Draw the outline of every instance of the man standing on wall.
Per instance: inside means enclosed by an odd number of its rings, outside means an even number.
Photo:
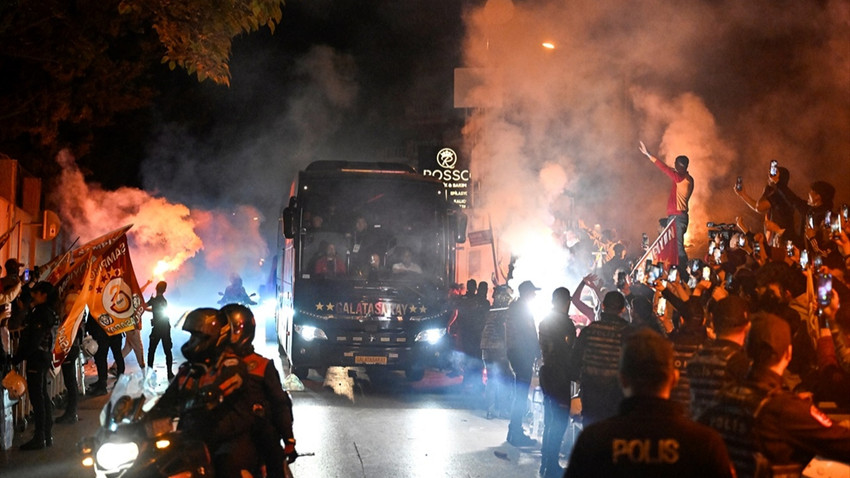
[[[688,172],[689,158],[683,155],[677,156],[675,160],[675,168],[671,168],[648,152],[642,140],[639,147],[640,151],[672,180],[672,187],[668,198],[667,207],[668,223],[675,220],[678,247],[679,265],[687,264],[688,258],[684,246],[684,236],[687,230],[689,221],[689,208],[688,203],[694,189],[694,179]]]

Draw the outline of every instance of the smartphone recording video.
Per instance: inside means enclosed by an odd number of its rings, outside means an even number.
[[[800,256],[800,264],[803,269],[807,268],[809,263],[809,258],[808,251],[804,249],[804,250],[801,251]]]
[[[743,188],[743,180],[742,176],[738,176],[736,181],[735,188],[736,191],[741,191]]]
[[[622,289],[625,287],[626,283],[626,272],[624,271],[619,271],[617,275],[617,279],[616,284],[617,289]]]
[[[794,246],[792,241],[788,240],[786,243],[786,254],[789,258],[794,256]]]
[[[702,270],[702,280],[710,280],[711,276],[711,268],[708,266],[704,266]]]
[[[666,311],[666,299],[663,298],[659,298],[657,302],[656,310],[656,314],[660,317],[665,315]]]
[[[734,276],[731,274],[727,274],[724,285],[724,287],[727,291],[732,292],[733,292],[735,287],[734,280]]]
[[[776,177],[778,174],[778,161],[776,160],[771,160],[770,163],[769,171],[769,175],[772,177]]]
[[[678,280],[678,270],[679,269],[674,266],[670,266],[672,267],[668,273],[668,280],[671,282],[677,282]]]
[[[817,282],[817,296],[818,304],[822,307],[828,306],[830,304],[832,296],[832,274],[819,274]]]

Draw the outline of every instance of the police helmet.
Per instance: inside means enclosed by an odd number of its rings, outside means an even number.
[[[246,306],[241,304],[232,303],[224,306],[220,309],[220,313],[225,317],[230,327],[230,343],[233,348],[234,352],[240,355],[249,355],[252,351],[252,343],[255,335],[256,327],[254,316],[250,309]]]
[[[215,357],[220,350],[229,335],[230,328],[226,319],[218,314],[218,310],[211,308],[198,308],[188,313],[184,319],[183,329],[191,334],[190,338],[181,348],[184,357],[191,362],[201,362]]]

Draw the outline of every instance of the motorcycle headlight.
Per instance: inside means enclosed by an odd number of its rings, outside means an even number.
[[[435,328],[431,329],[428,329],[421,331],[417,334],[415,338],[415,342],[419,342],[424,341],[432,345],[436,344],[446,333],[446,328]]]
[[[295,332],[300,334],[305,341],[311,341],[315,339],[327,340],[327,336],[325,332],[321,329],[316,327],[303,325],[295,325],[294,328]]]
[[[139,449],[136,443],[131,442],[123,443],[118,443],[106,442],[97,450],[96,457],[96,461],[99,467],[106,470],[114,470],[126,467],[132,464],[137,458],[139,453]]]

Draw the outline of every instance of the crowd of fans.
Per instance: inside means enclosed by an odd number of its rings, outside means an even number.
[[[672,402],[684,420],[703,423],[722,435],[729,453],[717,451],[715,459],[728,462],[738,476],[759,476],[763,473],[798,475],[815,455],[850,464],[850,427],[832,421],[829,416],[842,418],[850,407],[850,289],[846,273],[850,263],[850,240],[845,229],[850,222],[848,207],[834,205],[835,188],[824,181],[814,182],[804,200],[788,188],[788,170],[773,167],[760,197],[753,200],[740,178],[733,191],[753,210],[765,215],[760,230],[749,230],[740,218],[735,224],[710,224],[706,255],[673,265],[650,262],[634,264],[649,244],[631,256],[614,232],[582,227],[588,237],[573,238],[571,247],[576,254],[587,243],[586,256],[577,260],[591,270],[572,293],[561,287],[552,294],[552,311],[536,329],[540,347],[534,347],[546,408],[540,476],[560,476],[563,472],[558,455],[566,426],[571,419],[586,429],[599,423],[570,460],[582,463],[575,455],[590,453],[588,439],[598,448],[596,458],[615,462],[597,469],[598,473],[628,470],[665,477],[671,471],[687,473],[683,464],[705,450],[687,448],[684,441],[677,443],[676,459],[661,448],[617,454],[617,446],[644,436],[634,430],[621,430],[620,442],[602,444],[599,433],[613,417],[623,417],[653,401],[635,399],[635,395],[667,400],[653,407],[666,410]],[[488,379],[485,406],[488,418],[527,411],[528,353],[512,361],[510,343],[529,335],[527,309],[517,307],[538,289],[528,282],[520,286],[519,298],[509,306],[504,285],[495,289],[493,307],[469,285],[454,327],[474,383],[479,384],[478,357],[483,357]],[[636,347],[648,347],[647,333],[670,346],[670,373],[661,365],[654,378],[624,372],[623,351],[633,336],[645,337]],[[507,441],[517,447],[536,444],[512,419]],[[655,345],[652,353],[634,355],[662,362],[666,352]],[[499,401],[514,383],[512,405]],[[575,405],[574,391],[579,388],[580,412]]]

